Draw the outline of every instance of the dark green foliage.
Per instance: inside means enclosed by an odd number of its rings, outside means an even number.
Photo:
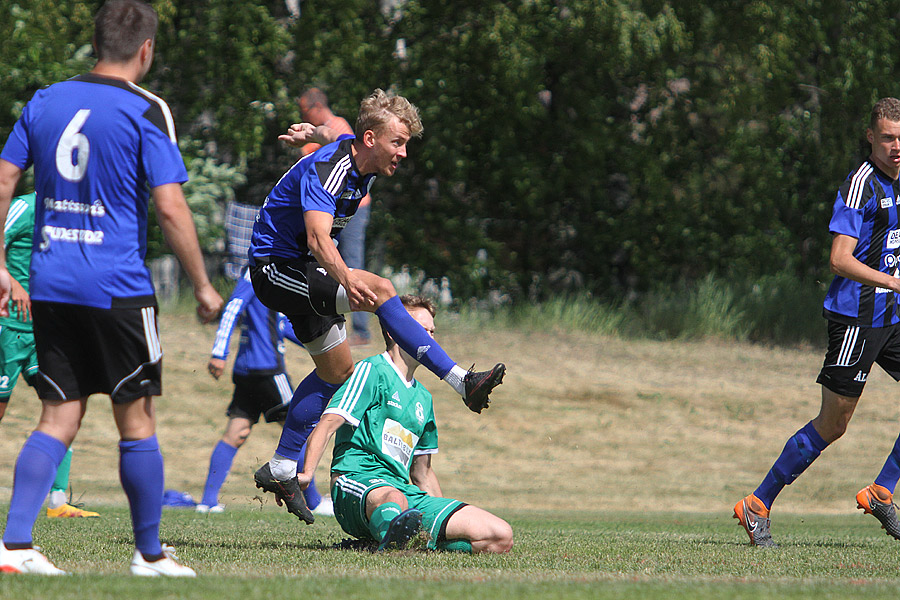
[[[328,92],[334,111],[354,123],[359,100],[376,87],[393,88],[419,105],[426,130],[395,177],[376,182],[369,248],[371,266],[408,264],[434,278],[449,276],[456,298],[487,297],[492,290],[519,302],[575,293],[629,301],[665,285],[685,281],[690,289],[712,271],[735,281],[827,280],[828,222],[836,186],[867,153],[863,135],[871,103],[881,96],[896,95],[898,41],[891,27],[900,3],[833,0],[699,3],[682,0],[532,0],[527,2],[410,0],[398,11],[382,12],[379,2],[303,0],[300,19],[293,19],[283,1],[154,1],[161,17],[157,61],[144,85],[170,101],[190,164],[198,157],[214,166],[204,195],[191,200],[207,216],[218,214],[231,189],[238,200],[257,204],[298,155],[274,140],[300,114],[293,98],[313,84]],[[89,69],[92,14],[99,4],[0,0],[0,36],[0,134],[7,135],[25,102],[38,87]]]

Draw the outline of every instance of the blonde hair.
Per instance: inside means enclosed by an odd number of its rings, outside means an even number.
[[[366,131],[371,130],[376,133],[380,133],[384,129],[391,119],[395,117],[408,128],[411,137],[420,137],[423,131],[423,127],[418,113],[418,109],[405,98],[377,88],[375,91],[362,101],[355,128],[356,137],[361,138]]]

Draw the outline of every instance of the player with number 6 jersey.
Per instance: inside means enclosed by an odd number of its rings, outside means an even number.
[[[97,61],[91,72],[39,90],[24,109],[0,155],[0,227],[8,217],[11,199],[24,171],[33,164],[37,196],[31,269],[31,297],[38,370],[35,386],[42,403],[39,424],[26,441],[16,461],[13,490],[0,549],[0,572],[58,575],[64,573],[33,546],[32,531],[42,500],[50,489],[57,468],[77,434],[91,394],[108,394],[119,437],[119,475],[130,506],[135,544],[130,570],[137,576],[195,576],[194,570],[177,563],[171,548],[162,544],[159,536],[164,478],[163,459],[156,436],[153,397],[162,394],[162,367],[155,293],[145,259],[149,198],[153,199],[159,225],[192,283],[200,317],[208,322],[219,313],[224,301],[209,282],[190,211],[180,185],[188,178],[177,144],[172,116],[165,102],[135,84],[147,75],[153,60],[159,18],[151,5],[141,0],[108,0],[96,14],[93,40]],[[0,242],[0,314],[5,310],[12,285]]]
[[[32,299],[104,308],[146,306],[154,293],[149,270],[144,265],[149,188],[188,181],[187,173],[177,145],[173,120],[166,102],[129,81],[87,73],[39,90],[26,106],[0,156],[24,170],[34,162],[45,167],[35,170],[36,207],[35,248],[32,260]]]

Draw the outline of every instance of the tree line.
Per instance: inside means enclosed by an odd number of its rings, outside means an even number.
[[[872,103],[881,96],[898,95],[896,59],[900,46],[891,28],[900,12],[899,1],[785,0],[781,2],[655,0],[433,0],[328,2],[321,0],[160,0],[153,2],[161,17],[156,62],[143,85],[170,102],[193,183],[186,187],[205,246],[212,252],[221,246],[221,213],[228,199],[257,204],[298,156],[275,141],[278,133],[300,117],[294,98],[311,85],[327,91],[334,111],[354,122],[358,102],[375,87],[391,88],[419,106],[426,131],[394,177],[375,183],[369,252],[373,264],[410,265],[433,277],[449,276],[456,296],[486,296],[490,290],[519,301],[577,292],[614,300],[652,292],[655,286],[700,279],[710,273],[744,280],[786,272],[806,281],[827,277],[828,223],[837,185],[866,154],[864,131]],[[40,87],[91,68],[91,18],[101,2],[60,3],[49,0],[0,0],[0,135],[4,140],[28,99]],[[151,252],[165,252],[159,237],[151,241]]]

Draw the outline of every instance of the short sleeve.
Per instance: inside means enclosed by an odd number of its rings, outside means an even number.
[[[379,394],[379,377],[371,362],[365,360],[358,362],[351,377],[339,388],[328,405],[323,414],[338,414],[354,427],[358,426],[366,410],[377,401]]]
[[[141,158],[144,171],[149,187],[153,188],[170,183],[183,183],[187,181],[188,177],[184,162],[179,150],[173,121],[167,105],[161,99],[156,99],[145,112],[141,121]]]

